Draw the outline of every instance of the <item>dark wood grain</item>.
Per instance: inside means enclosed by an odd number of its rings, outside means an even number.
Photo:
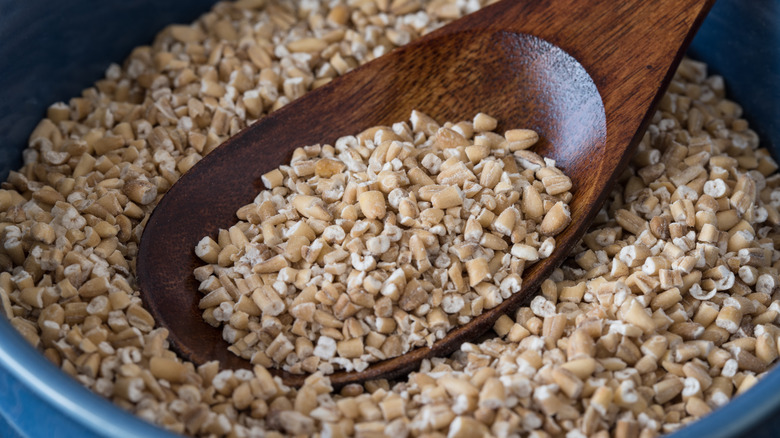
[[[466,325],[457,328],[430,348],[419,348],[403,356],[377,363],[360,373],[335,373],[331,378],[335,386],[381,377],[396,377],[415,369],[423,358],[446,355],[488,330],[499,316],[529,302],[543,280],[564,260],[586,229],[627,162],[698,25],[715,0],[590,0],[505,0],[455,22],[411,44],[394,51],[271,114],[228,140],[184,175],[161,200],[148,221],[140,245],[136,271],[144,302],[160,326],[170,329],[169,339],[178,353],[197,364],[216,359],[226,368],[250,367],[248,362],[228,352],[220,331],[203,322],[198,305],[200,297],[192,271],[199,264],[193,250],[200,238],[236,223],[235,210],[252,201],[261,188],[260,175],[288,161],[293,148],[309,144],[334,142],[340,136],[358,133],[368,127],[408,119],[411,109],[419,109],[440,121],[469,119],[480,110],[500,119],[499,128],[528,127],[539,131],[542,140],[533,150],[554,160],[573,180],[572,223],[557,239],[555,254],[524,272],[523,290]],[[305,377],[278,372],[289,385],[300,385]]]

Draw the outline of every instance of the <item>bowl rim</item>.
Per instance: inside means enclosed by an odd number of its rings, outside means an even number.
[[[3,316],[0,320],[0,368],[13,376],[20,385],[40,398],[46,405],[59,411],[71,420],[99,436],[134,436],[169,438],[177,436],[122,409],[109,400],[100,396],[63,372],[24,339]],[[780,408],[780,398],[777,394],[780,387],[780,367],[770,371],[751,389],[739,395],[709,415],[681,428],[669,436],[675,438],[698,438],[705,436],[712,438],[732,437],[750,430]]]

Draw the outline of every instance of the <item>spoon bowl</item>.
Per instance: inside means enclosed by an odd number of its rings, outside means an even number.
[[[203,320],[198,305],[201,296],[192,272],[200,263],[193,251],[200,238],[236,223],[235,210],[251,202],[263,187],[260,176],[288,161],[294,148],[311,144],[331,144],[341,136],[355,134],[371,126],[384,125],[407,119],[414,108],[442,121],[468,120],[481,111],[499,119],[499,129],[530,128],[538,132],[541,140],[532,150],[553,160],[572,179],[571,223],[557,238],[554,254],[524,271],[522,290],[464,325],[456,328],[430,347],[420,347],[401,356],[376,363],[361,372],[338,372],[329,376],[335,386],[371,379],[396,377],[415,369],[424,358],[445,355],[490,329],[499,316],[528,303],[543,280],[564,260],[588,227],[630,157],[691,38],[714,0],[632,0],[617,4],[610,0],[578,1],[574,0],[526,1],[505,0],[467,16],[311,92],[238,133],[198,163],[168,191],[149,218],[140,245],[136,271],[144,302],[160,326],[169,328],[169,340],[180,355],[198,364],[219,359],[223,368],[248,368],[250,363],[228,351],[220,329],[213,328]],[[289,385],[301,385],[305,376],[275,371]]]

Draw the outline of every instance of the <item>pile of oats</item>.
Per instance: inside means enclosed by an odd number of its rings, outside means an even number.
[[[248,123],[354,67],[483,5],[480,1],[359,0],[286,2],[244,0],[219,4],[192,25],[167,27],[150,46],[136,48],[123,66],[111,65],[104,79],[66,103],[55,103],[32,134],[22,170],[11,173],[0,189],[0,304],[13,325],[50,360],[90,389],[140,417],[175,432],[198,436],[371,435],[493,436],[650,437],[672,431],[707,414],[754,385],[778,357],[780,194],[777,165],[741,116],[741,106],[725,98],[722,77],[707,75],[705,65],[688,60],[681,65],[631,164],[583,241],[531,305],[495,323],[496,338],[466,346],[450,357],[423,362],[421,370],[400,381],[374,381],[333,391],[326,376],[316,372],[300,390],[286,387],[259,364],[250,371],[220,371],[217,362],[196,367],[177,358],[139,299],[134,270],[137,245],[147,217],[165,191],[194,163]]]
[[[555,236],[570,223],[571,180],[549,161],[529,150],[539,139],[535,131],[517,128],[497,135],[497,120],[481,112],[471,120],[441,125],[428,116],[413,110],[409,123],[399,122],[390,127],[372,127],[355,136],[342,137],[332,145],[315,145],[296,149],[291,162],[263,176],[267,189],[236,213],[240,221],[229,229],[220,231],[217,241],[205,236],[194,250],[206,264],[194,270],[204,296],[199,303],[207,322],[222,329],[232,351],[258,365],[279,367],[294,373],[321,371],[328,375],[336,369],[363,371],[371,362],[399,356],[418,346],[430,346],[452,329],[495,307],[521,289],[523,268],[549,256],[555,248]]]

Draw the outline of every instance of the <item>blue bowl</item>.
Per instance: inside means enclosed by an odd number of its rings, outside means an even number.
[[[0,97],[0,180],[5,180],[8,171],[21,167],[21,152],[32,129],[44,115],[49,104],[59,100],[66,101],[102,77],[109,63],[122,61],[134,46],[148,43],[167,23],[189,23],[213,4],[213,0],[168,0],[163,2],[147,0],[101,2],[98,8],[91,1],[75,0],[65,2],[0,0]],[[0,437],[170,437],[174,436],[135,417],[94,394],[60,371],[23,340],[5,319],[0,319]],[[743,105],[746,117],[776,158],[780,155],[780,3],[776,0],[718,0],[690,48],[691,56],[709,63],[711,71],[725,76],[730,97]],[[707,418],[677,432],[673,437],[780,437],[780,369],[771,372],[753,388]]]

